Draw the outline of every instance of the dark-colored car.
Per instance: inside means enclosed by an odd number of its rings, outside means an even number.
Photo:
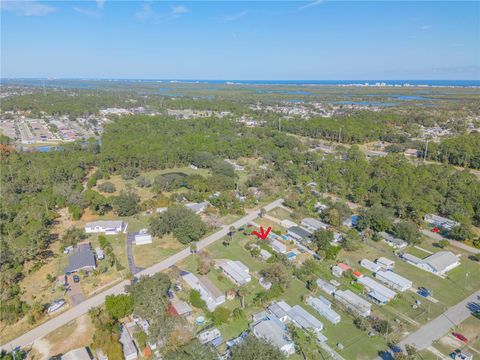
[[[468,342],[468,339],[463,335],[459,333],[453,332],[455,333],[452,333],[453,336],[458,339],[466,343]]]
[[[431,290],[424,287],[420,287],[417,292],[419,295],[426,298],[432,295],[432,291]]]
[[[73,275],[73,281],[76,283],[78,283],[80,280],[79,276],[77,275]]]

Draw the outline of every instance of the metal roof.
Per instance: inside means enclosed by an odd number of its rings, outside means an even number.
[[[323,329],[323,324],[315,317],[299,305],[295,305],[288,311],[288,315],[291,319],[293,321],[299,326],[304,329],[311,329],[315,331],[319,331]]]

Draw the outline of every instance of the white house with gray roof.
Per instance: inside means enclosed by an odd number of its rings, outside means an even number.
[[[328,227],[328,225],[319,220],[312,218],[305,218],[301,221],[301,225],[306,229],[313,232],[323,229],[326,230]]]
[[[239,261],[227,260],[219,263],[218,266],[231,281],[238,285],[242,285],[246,284],[251,281],[251,277],[249,273],[249,268]]]
[[[126,224],[120,220],[97,220],[99,221],[87,222],[84,229],[86,233],[104,233],[107,235],[117,234],[121,232],[126,228]]]
[[[433,226],[440,228],[447,231],[451,231],[454,228],[460,225],[460,223],[438,215],[432,214],[426,214],[424,218],[425,221]]]
[[[206,277],[197,278],[194,274],[185,271],[182,275],[183,280],[193,289],[199,291],[201,297],[205,302],[209,311],[214,311],[216,307],[224,303],[225,303],[225,294],[223,293]]]
[[[89,243],[79,243],[76,248],[71,254],[68,259],[68,265],[65,269],[65,273],[68,274],[83,270],[87,271],[96,269],[96,264],[94,252],[92,250]]]
[[[124,356],[124,360],[136,360],[138,357],[138,351],[136,347],[130,334],[124,325],[121,325],[119,342],[121,343]]]
[[[307,299],[307,304],[311,306],[314,309],[322,316],[335,325],[341,321],[341,317],[338,313],[331,309],[331,302],[321,296],[317,298],[309,296]]]
[[[387,244],[395,249],[400,249],[405,248],[408,244],[407,242],[392,235],[386,232],[379,232],[378,234],[382,237],[383,241],[387,243]]]
[[[460,265],[459,257],[453,253],[449,251],[440,251],[422,259],[407,253],[401,254],[401,259],[419,268],[432,273],[439,276],[444,276],[447,272],[456,267]]]
[[[262,339],[268,342],[279,349],[287,356],[292,355],[295,351],[295,345],[289,336],[288,331],[285,325],[278,319],[273,316],[269,316],[251,325],[251,329],[255,337]]]
[[[401,292],[403,292],[411,288],[413,284],[410,280],[403,277],[389,270],[380,269],[376,272],[374,276],[380,281],[390,287]]]

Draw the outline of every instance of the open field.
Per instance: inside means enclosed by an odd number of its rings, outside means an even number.
[[[269,215],[276,218],[280,220],[285,220],[285,219],[296,222],[291,216],[289,212],[283,208],[282,207],[278,207],[268,212],[268,216]]]
[[[154,194],[152,192],[149,188],[141,188],[136,186],[135,179],[128,180],[124,180],[120,175],[113,175],[108,179],[102,179],[98,180],[97,185],[93,188],[98,191],[98,186],[106,182],[110,182],[115,185],[116,191],[113,193],[101,193],[106,196],[114,196],[118,195],[122,191],[126,191],[129,187],[134,188],[137,193],[140,197],[142,201],[152,198]],[[198,174],[205,177],[210,174],[209,170],[205,169],[199,169],[195,170],[189,167],[179,167],[177,168],[172,168],[160,170],[151,171],[142,173],[138,176],[143,177],[148,179],[153,182],[155,178],[159,175],[163,174],[176,173],[182,173],[186,175]]]
[[[164,236],[161,238],[153,237],[153,241],[152,244],[138,245],[133,245],[133,253],[136,266],[144,268],[148,267],[170,256],[186,247],[186,245],[181,244],[173,235],[169,234]]]

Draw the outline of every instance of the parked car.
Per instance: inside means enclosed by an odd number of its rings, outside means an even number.
[[[78,283],[80,280],[79,276],[77,275],[73,275],[73,281],[76,283]]]
[[[420,287],[417,292],[419,295],[426,298],[432,295],[432,291],[429,289],[424,287]]]
[[[468,339],[463,335],[459,333],[453,332],[455,333],[452,333],[453,336],[458,339],[466,343],[468,342]]]

